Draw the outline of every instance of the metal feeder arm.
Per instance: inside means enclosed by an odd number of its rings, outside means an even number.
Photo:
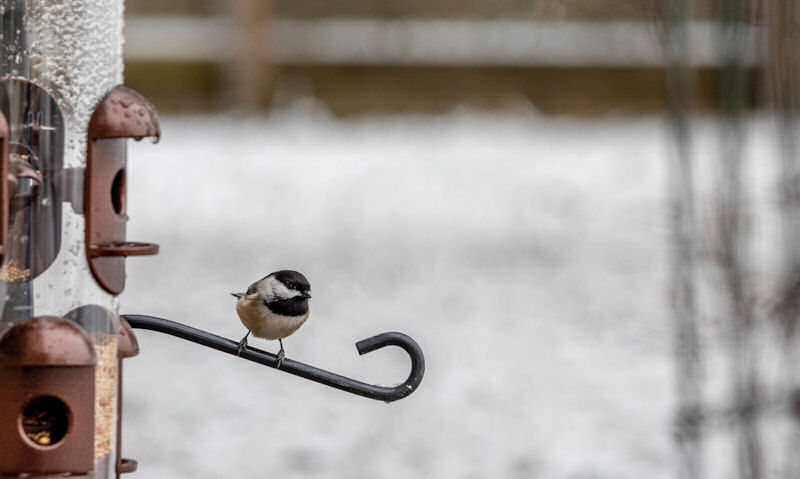
[[[285,358],[279,370],[291,374],[363,397],[383,401],[389,403],[406,397],[416,390],[423,378],[425,367],[424,355],[418,344],[407,335],[397,332],[386,332],[357,342],[356,347],[360,356],[388,346],[399,346],[407,352],[411,361],[411,370],[407,379],[401,384],[391,387],[373,385],[343,376],[296,361]],[[190,341],[228,354],[237,355],[238,343],[234,341],[179,323],[151,316],[137,315],[123,315],[132,328],[156,331]],[[248,346],[241,353],[240,358],[275,368],[277,364],[277,355]]]

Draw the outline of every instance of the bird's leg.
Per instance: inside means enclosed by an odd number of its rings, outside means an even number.
[[[282,342],[282,339],[279,339],[280,349],[277,355],[277,362],[275,367],[278,369],[280,368],[285,357],[285,354]]]
[[[251,332],[251,331],[248,330],[247,334],[242,338],[238,344],[237,351],[237,356],[240,356],[242,352],[247,345],[247,338]]]

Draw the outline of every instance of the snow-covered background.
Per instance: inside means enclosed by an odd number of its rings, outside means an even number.
[[[263,118],[216,117],[162,118],[162,143],[131,143],[129,158],[129,239],[160,243],[159,256],[128,259],[128,284],[121,298],[123,313],[146,313],[179,321],[237,340],[244,334],[230,295],[275,269],[301,270],[312,282],[312,315],[304,327],[284,342],[288,357],[371,382],[393,384],[407,377],[408,363],[403,352],[392,347],[359,358],[353,343],[380,332],[398,330],[416,338],[426,354],[427,373],[418,392],[391,405],[360,398],[157,333],[137,332],[142,354],[125,363],[124,455],[139,460],[138,478],[280,477],[285,478],[673,478],[675,463],[671,434],[674,394],[671,330],[667,305],[668,273],[665,166],[670,140],[662,118],[552,119],[521,111],[499,114],[462,111],[440,116],[333,118],[317,111],[292,110]],[[713,129],[706,127],[696,148],[714,148]],[[254,339],[251,345],[275,352],[278,344]]]

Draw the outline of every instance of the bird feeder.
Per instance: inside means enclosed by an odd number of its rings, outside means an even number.
[[[143,315],[120,315],[118,296],[124,290],[126,257],[157,254],[157,244],[131,241],[126,237],[127,139],[158,138],[161,134],[156,108],[141,95],[122,85],[122,0],[0,0],[0,477],[74,477],[111,478],[136,470],[137,463],[120,454],[122,405],[122,361],[140,352],[133,329],[148,329],[168,334],[274,368],[279,364],[275,355],[250,347],[238,352],[237,342],[164,319]],[[406,397],[418,388],[424,372],[424,358],[418,344],[402,333],[384,333],[356,343],[360,355],[392,344],[405,349],[411,358],[411,372],[405,382],[393,387],[371,385],[286,358],[279,370],[357,395],[389,402]]]
[[[68,474],[72,477],[111,477],[117,473],[118,340],[120,325],[117,297],[123,290],[125,257],[157,253],[157,245],[126,241],[126,138],[158,137],[160,132],[155,108],[139,94],[122,86],[122,3],[117,1],[1,0],[0,5],[0,181],[0,280],[1,298],[0,336],[0,477],[29,477]]]

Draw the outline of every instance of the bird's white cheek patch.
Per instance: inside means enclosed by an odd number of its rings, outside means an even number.
[[[291,298],[297,297],[301,295],[302,293],[298,291],[294,290],[288,290]]]
[[[287,299],[299,296],[301,293],[295,290],[290,289],[280,282],[276,280],[271,280],[267,286],[268,292],[272,298]]]

